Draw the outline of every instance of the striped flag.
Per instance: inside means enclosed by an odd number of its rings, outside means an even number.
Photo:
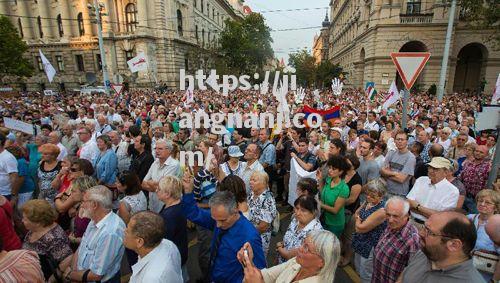
[[[367,99],[371,101],[373,101],[377,93],[377,92],[374,86],[375,86],[375,83],[373,82],[367,82],[365,88],[365,94],[367,95]]]
[[[393,104],[397,102],[401,97],[401,96],[396,86],[395,81],[393,81],[390,87],[388,95],[387,95],[383,104],[383,109],[387,109]]]

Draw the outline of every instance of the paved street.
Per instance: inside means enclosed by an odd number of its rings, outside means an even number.
[[[198,267],[197,258],[197,254],[198,248],[195,231],[190,231],[189,236],[189,249],[188,268],[189,274],[194,278],[190,278],[190,282],[194,282],[201,277],[200,271]],[[338,269],[335,278],[334,282],[338,283],[343,282],[341,283],[360,282],[359,278],[351,266],[346,267]],[[282,218],[280,223],[281,225],[280,234],[272,238],[271,247],[275,247],[276,242],[280,241],[283,237],[284,233],[289,225],[290,220],[291,212],[286,212],[284,207],[278,207]],[[276,258],[276,253],[274,249],[270,249],[268,257],[268,266],[273,266]]]

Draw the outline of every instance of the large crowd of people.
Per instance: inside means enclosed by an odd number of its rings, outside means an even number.
[[[340,117],[311,124],[302,119],[299,125],[282,125],[281,131],[270,119],[246,127],[229,120],[232,116],[225,115],[221,131],[214,131],[215,121],[205,121],[213,114],[242,114],[244,125],[254,115],[265,113],[281,116],[283,107],[271,94],[236,90],[227,96],[211,91],[193,91],[194,101],[187,101],[184,91],[133,90],[117,95],[67,93],[49,96],[27,93],[5,97],[0,103],[0,282],[119,282],[124,278],[139,282],[333,282],[338,268],[353,265],[362,282],[498,282],[500,278],[500,179],[497,175],[492,188],[486,186],[492,167],[498,135],[494,130],[475,131],[475,113],[480,110],[484,97],[462,93],[445,96],[442,102],[427,93],[417,93],[410,97],[406,129],[402,124],[402,102],[383,109],[383,94],[370,101],[361,90],[347,89],[337,96],[330,90],[321,90],[319,96],[308,89],[302,102],[290,91],[287,97],[290,117],[302,111],[304,104],[322,110],[340,106]],[[196,233],[198,248],[195,260],[201,272],[199,279],[188,270],[188,236]],[[186,128],[182,117],[194,113],[206,115],[199,128]],[[181,155],[187,150],[203,156],[203,160],[195,158],[193,164],[182,162]],[[306,172],[315,172],[312,178],[291,179],[295,166]],[[5,124],[5,117],[32,125],[33,130]],[[280,223],[280,213],[290,214],[290,221]]]

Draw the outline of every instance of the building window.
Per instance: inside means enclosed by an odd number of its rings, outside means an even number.
[[[177,21],[178,27],[177,25],[178,32],[180,36],[183,36],[183,23],[182,14],[180,10],[177,10]]]
[[[185,67],[184,65],[184,68],[187,73],[189,69],[189,61],[187,55],[188,57],[187,53],[185,56],[184,63]]]
[[[134,59],[134,55],[132,50],[128,50],[130,51],[125,51],[125,55],[126,61],[128,61],[132,59],[133,57]]]
[[[84,64],[83,55],[75,55],[75,59],[77,68],[77,72],[78,71],[82,72],[85,71]]]
[[[63,56],[61,55],[56,55],[55,58],[56,56],[56,61],[59,73],[60,72],[64,72],[64,67]]]
[[[81,12],[77,15],[78,28],[79,32],[79,36],[84,36],[85,34],[85,30],[83,20],[83,16]]]
[[[194,0],[193,4],[194,6],[192,7],[197,8],[197,0]]]
[[[220,15],[218,11],[217,14],[217,23],[220,24]]]
[[[204,11],[204,1],[202,0],[200,0],[200,5],[202,14]]]
[[[37,21],[39,32],[40,38],[43,38],[43,33],[42,26],[41,17],[39,16],[37,17]]]
[[[44,70],[43,65],[43,64],[42,60],[40,56],[36,56],[36,58],[38,69],[39,71],[43,71]]]
[[[207,40],[208,45],[210,45],[211,39],[211,31],[208,31],[208,35]]]
[[[195,29],[195,37],[197,42],[199,42],[198,27],[196,24]]]
[[[216,9],[212,8],[212,19],[216,18],[215,17],[215,10]]]
[[[210,8],[209,7],[209,3],[207,3],[206,8],[207,12],[207,16],[209,16]]]
[[[21,39],[22,38],[24,38],[23,28],[22,26],[22,22],[21,18],[18,18],[18,27]]]
[[[102,71],[102,65],[101,56],[100,54],[96,54],[96,61],[98,69],[98,71]]]
[[[202,29],[202,46],[204,46],[205,42],[205,31],[206,30]]]
[[[131,3],[127,5],[125,9],[126,15],[125,13],[126,19],[126,26],[127,32],[132,32],[136,30],[137,26],[137,12],[135,4]]]
[[[57,22],[59,34],[60,37],[63,37],[64,34],[62,20],[61,15],[60,13],[57,17]]]
[[[409,0],[407,3],[407,9],[406,13],[409,14],[420,14],[421,10],[421,2],[419,1]]]

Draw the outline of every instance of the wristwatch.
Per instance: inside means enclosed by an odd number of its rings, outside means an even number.
[[[420,204],[417,204],[416,209],[416,211],[419,211]]]

